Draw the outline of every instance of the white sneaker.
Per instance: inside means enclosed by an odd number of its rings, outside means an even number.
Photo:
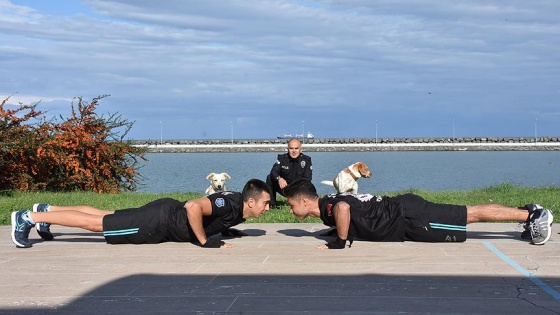
[[[530,220],[529,225],[529,229],[531,233],[531,237],[533,245],[543,245],[549,240],[552,233],[551,227],[553,220],[553,215],[551,211],[547,209],[541,209],[543,210],[536,211]]]

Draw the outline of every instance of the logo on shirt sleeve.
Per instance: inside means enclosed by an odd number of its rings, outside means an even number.
[[[225,205],[225,201],[224,198],[217,198],[215,201],[215,205],[218,207],[222,207]]]

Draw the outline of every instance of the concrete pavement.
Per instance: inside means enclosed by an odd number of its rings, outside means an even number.
[[[556,230],[548,243],[542,246],[534,246],[519,238],[520,227],[514,223],[486,224],[469,224],[469,239],[464,243],[382,243],[354,242],[352,248],[341,250],[318,250],[313,247],[325,241],[318,234],[326,228],[320,224],[244,224],[237,227],[246,231],[251,236],[226,240],[236,246],[231,249],[203,249],[187,243],[169,243],[154,245],[106,245],[101,235],[77,229],[53,226],[55,241],[41,242],[35,231],[30,232],[35,245],[28,249],[18,249],[11,243],[9,226],[0,226],[0,314],[145,314],[168,313],[193,314],[390,314],[394,313],[469,314],[560,314],[560,236]]]

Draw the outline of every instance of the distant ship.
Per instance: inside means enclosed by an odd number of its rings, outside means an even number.
[[[295,134],[293,137],[292,134],[285,134],[281,136],[277,136],[277,139],[290,139],[294,138],[301,139],[314,139],[314,135],[312,133],[308,132],[305,136],[305,138],[303,134]]]

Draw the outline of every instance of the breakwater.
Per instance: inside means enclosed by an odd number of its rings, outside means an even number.
[[[311,152],[340,152],[379,151],[556,151],[560,150],[560,137],[539,137],[535,138],[525,137],[465,137],[463,138],[359,138],[335,139],[307,139],[303,140],[304,151]],[[170,153],[189,152],[285,152],[288,139],[284,139],[196,140],[131,140],[133,145],[146,148],[150,152]]]

